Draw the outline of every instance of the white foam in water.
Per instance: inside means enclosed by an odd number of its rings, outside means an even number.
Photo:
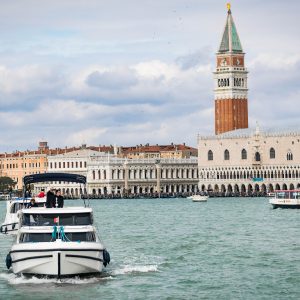
[[[157,272],[158,270],[158,266],[156,265],[148,265],[140,266],[138,265],[134,266],[126,265],[121,268],[113,271],[112,272],[113,275],[121,275],[131,273],[142,273],[153,272]]]
[[[13,285],[24,284],[40,284],[44,283],[67,284],[86,284],[95,283],[104,280],[112,279],[114,278],[110,276],[106,277],[99,277],[81,278],[77,277],[69,278],[64,278],[60,280],[55,278],[46,278],[48,277],[39,278],[34,276],[30,277],[26,277],[21,275],[17,275],[12,273],[2,273],[1,272],[0,277],[8,281],[8,283]]]

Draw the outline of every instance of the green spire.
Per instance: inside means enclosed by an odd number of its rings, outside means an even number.
[[[219,48],[219,52],[243,52],[241,44],[232,16],[230,8],[229,8],[225,27],[221,43]]]

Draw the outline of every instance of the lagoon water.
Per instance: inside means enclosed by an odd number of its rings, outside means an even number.
[[[204,203],[195,203],[186,199],[91,200],[95,218],[102,238],[111,255],[112,262],[102,275],[97,277],[64,279],[60,281],[53,279],[17,276],[7,271],[5,265],[5,258],[13,241],[13,237],[0,235],[0,299],[300,299],[300,210],[271,209],[266,198],[216,198]],[[4,220],[6,206],[4,202],[0,202],[0,221]],[[78,205],[81,201],[66,201],[66,205]]]

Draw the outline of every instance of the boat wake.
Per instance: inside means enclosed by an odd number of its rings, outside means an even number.
[[[69,284],[73,285],[84,284],[91,284],[101,282],[99,281],[110,280],[114,278],[108,274],[103,275],[99,276],[82,277],[76,276],[77,277],[64,278],[60,279],[48,277],[42,277],[30,276],[18,275],[11,273],[0,273],[0,278],[6,280],[9,284],[14,285],[28,285],[51,284]]]
[[[158,265],[139,265],[133,266],[129,265],[125,265],[120,268],[112,271],[111,274],[114,275],[122,275],[130,273],[140,273],[157,272],[158,270]]]

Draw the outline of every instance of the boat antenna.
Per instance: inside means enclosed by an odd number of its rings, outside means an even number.
[[[24,209],[24,205],[26,190],[26,184],[24,184],[23,187],[23,193],[22,191],[23,199],[23,207]]]
[[[85,189],[87,193],[87,197],[88,207],[90,207],[90,200],[88,191],[87,186],[87,182],[85,185]]]
[[[87,207],[84,194],[84,189],[82,189],[82,186],[80,182],[80,189],[81,195],[81,199],[83,199],[84,205],[84,207]]]
[[[84,205],[85,208],[86,206],[85,199],[83,193],[82,186],[80,182],[80,189],[79,190],[81,199],[83,199]]]

